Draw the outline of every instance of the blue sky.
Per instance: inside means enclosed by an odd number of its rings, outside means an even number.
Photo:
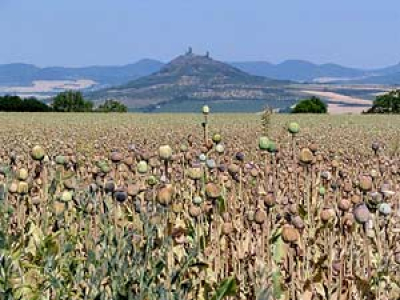
[[[319,63],[334,62],[350,66],[370,68],[400,63],[400,0],[209,0],[0,0],[0,63],[23,62],[36,64],[40,66],[61,65],[70,66],[124,64],[146,57],[166,61],[185,51],[188,45],[193,46],[195,52],[210,51],[213,57],[227,61],[240,61],[263,60],[275,63],[288,59],[305,59]]]

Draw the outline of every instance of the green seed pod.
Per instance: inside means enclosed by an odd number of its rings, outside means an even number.
[[[199,196],[195,196],[192,200],[192,203],[196,205],[201,205],[203,203],[203,199]]]
[[[260,137],[259,140],[259,146],[260,150],[268,150],[269,146],[269,140],[268,138],[264,136],[265,137]]]
[[[56,163],[56,164],[60,165],[64,165],[66,162],[66,160],[64,156],[58,155],[58,157],[57,155],[55,159]]]
[[[147,173],[148,169],[148,165],[147,165],[146,161],[140,161],[137,166],[137,170],[140,174],[144,174]]]
[[[17,192],[22,195],[28,194],[29,190],[29,187],[27,182],[21,181],[20,181],[18,185],[18,190]]]
[[[64,191],[61,196],[60,200],[63,202],[68,202],[72,201],[73,195],[71,191]]]
[[[22,168],[18,170],[18,174],[17,175],[19,180],[23,181],[27,180],[29,175],[27,170],[24,168]]]
[[[319,194],[320,196],[324,196],[325,194],[325,189],[322,185],[319,189]]]
[[[216,133],[212,136],[212,138],[213,142],[217,144],[219,144],[221,142],[222,138],[220,134]]]
[[[208,115],[210,111],[210,110],[209,106],[205,105],[202,107],[202,111],[204,115]]]
[[[151,177],[150,175],[147,179],[147,183],[151,186],[153,186],[157,184],[157,179],[156,177],[151,175]]]
[[[172,150],[170,146],[168,145],[163,145],[165,146],[160,146],[159,151],[159,155],[160,159],[165,160],[170,160],[172,156]]]
[[[32,148],[31,155],[33,159],[39,161],[43,160],[44,156],[45,156],[45,152],[44,150],[41,146],[37,145]]]
[[[288,131],[292,134],[294,135],[295,134],[299,133],[300,129],[300,128],[299,124],[295,122],[291,122],[288,127]]]
[[[274,153],[278,150],[277,149],[276,145],[274,141],[269,141],[267,151],[270,153]]]

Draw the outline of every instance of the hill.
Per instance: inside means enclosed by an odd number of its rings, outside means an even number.
[[[319,65],[307,61],[299,60],[288,60],[277,65],[266,62],[234,62],[232,65],[242,70],[254,75],[263,76],[283,80],[290,80],[302,82],[308,82],[322,80],[328,80],[332,78],[356,78],[366,76],[367,71],[351,68],[344,67],[337,64],[323,64]]]
[[[241,70],[230,65],[213,59],[208,56],[201,56],[188,52],[187,54],[179,56],[161,68],[161,70],[153,74],[133,81],[121,86],[98,91],[89,95],[90,98],[98,101],[102,101],[110,98],[117,99],[125,103],[129,108],[136,108],[155,109],[160,106],[172,103],[189,101],[193,102],[251,100],[271,100],[280,93],[285,93],[281,88],[290,82],[286,81],[276,80],[264,77],[251,75]]]
[[[159,61],[147,59],[143,59],[135,63],[122,66],[95,66],[78,68],[52,67],[42,68],[28,64],[12,64],[0,65],[0,86],[25,86],[33,84],[34,81],[57,80],[90,80],[94,81],[99,85],[115,85],[122,84],[137,78],[148,75],[159,70],[163,64]]]

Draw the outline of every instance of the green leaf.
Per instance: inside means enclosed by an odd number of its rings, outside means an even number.
[[[211,300],[221,300],[229,296],[235,296],[237,291],[237,285],[236,280],[233,276],[228,278],[224,279],[221,283],[213,297],[212,296]]]

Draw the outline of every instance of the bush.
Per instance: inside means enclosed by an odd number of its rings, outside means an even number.
[[[106,100],[103,104],[98,107],[96,111],[101,112],[106,112],[106,113],[110,112],[114,112],[123,113],[127,112],[127,106],[115,100]]]
[[[86,101],[83,97],[82,93],[78,91],[73,91],[69,90],[71,91],[66,91],[59,94],[54,98],[53,103],[53,110],[57,112],[91,112],[93,108],[93,103],[90,101]]]
[[[380,96],[377,96],[373,104],[373,107],[368,110],[367,113],[391,113],[396,114],[400,113],[400,90],[398,89]]]
[[[296,105],[292,111],[292,113],[327,113],[327,106],[323,101],[318,98],[313,96],[309,99],[306,99],[301,101]]]

